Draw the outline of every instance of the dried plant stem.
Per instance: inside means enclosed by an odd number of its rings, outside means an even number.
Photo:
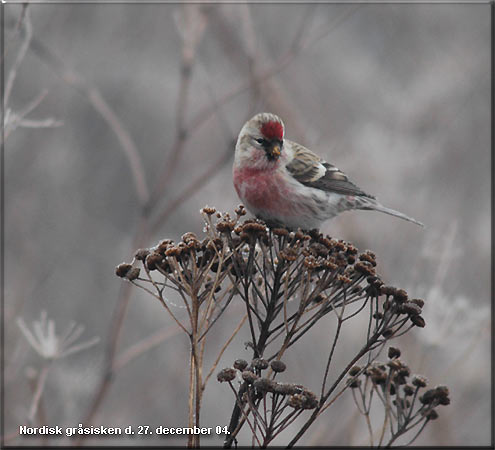
[[[188,405],[188,427],[193,427],[194,423],[194,361],[192,349],[190,353],[189,376],[189,382]],[[192,439],[192,435],[188,435],[188,446],[190,449],[193,445]]]
[[[169,155],[165,161],[150,199],[148,207],[153,208],[157,201],[161,198],[167,187],[176,169],[181,154],[187,139],[188,134],[188,130],[185,125],[185,121],[189,97],[194,64],[195,48],[195,44],[187,39],[184,39],[181,56],[181,75],[175,117],[176,121],[175,140]]]
[[[4,94],[3,99],[4,101],[3,106],[6,111],[9,103],[10,97],[17,74],[19,68],[26,55],[32,40],[32,25],[30,19],[29,7],[25,7],[27,8],[23,8],[23,20],[22,22],[24,26],[25,32],[24,39],[22,43],[19,51],[16,56],[15,60],[7,76],[5,83]]]
[[[36,414],[37,414],[42,395],[44,390],[48,374],[51,367],[51,363],[46,363],[38,374],[33,396],[31,404],[28,415],[28,419],[29,423],[33,424]]]
[[[117,304],[113,313],[112,321],[112,325],[108,336],[105,362],[105,366],[103,370],[103,375],[94,395],[93,400],[82,422],[87,426],[92,424],[95,416],[101,405],[110,387],[115,373],[113,369],[117,349],[130,298],[132,285],[129,283],[122,283],[117,300]],[[147,223],[146,218],[142,217],[134,235],[133,244],[133,248],[140,248],[147,237]],[[84,437],[75,440],[75,445],[80,445]]]
[[[221,358],[223,354],[232,341],[244,324],[247,318],[247,314],[245,314],[237,326],[232,334],[225,343],[219,353],[214,363],[205,379],[203,386],[203,391],[209,379],[216,369]]]
[[[338,318],[337,327],[334,337],[331,349],[328,357],[323,380],[322,385],[321,394],[321,398],[323,398],[324,397],[325,389],[329,372],[330,366],[336,346],[343,322],[341,318],[340,317]],[[342,309],[342,313],[343,315],[343,311]]]
[[[334,383],[320,400],[319,405],[314,411],[308,420],[304,424],[294,437],[288,444],[288,448],[292,448],[295,444],[302,436],[316,419],[324,405],[330,396],[337,387],[353,365],[363,357],[364,355],[368,353],[370,349],[373,345],[378,339],[379,335],[375,334],[370,340],[358,353],[350,362],[337,378]]]

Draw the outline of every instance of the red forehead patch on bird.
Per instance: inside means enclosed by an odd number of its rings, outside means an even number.
[[[268,121],[270,122],[265,122],[261,127],[261,132],[263,136],[267,139],[275,139],[282,140],[283,138],[283,129],[282,124],[276,121]]]

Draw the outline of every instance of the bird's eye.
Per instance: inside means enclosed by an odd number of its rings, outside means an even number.
[[[259,139],[255,139],[257,143],[262,144],[266,143],[265,142],[265,139],[261,138],[257,138]]]

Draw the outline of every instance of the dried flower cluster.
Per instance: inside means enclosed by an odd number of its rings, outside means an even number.
[[[276,374],[286,371],[286,364],[279,360],[274,360],[270,363],[262,358],[254,358],[249,366],[246,360],[239,359],[235,361],[232,368],[222,369],[217,375],[218,382],[228,382],[237,400],[237,404],[241,413],[241,419],[237,425],[237,429],[241,428],[246,422],[251,430],[254,441],[261,447],[265,447],[281,432],[297,419],[304,410],[310,410],[316,408],[318,404],[317,396],[308,389],[298,384],[285,383],[275,381]],[[232,382],[236,379],[243,380],[243,389],[238,392]],[[233,434],[238,434],[236,429]],[[263,377],[262,371],[266,371]]]
[[[235,211],[235,217],[206,206],[201,211],[205,221],[205,237],[200,239],[193,233],[185,233],[179,243],[164,239],[154,248],[137,250],[133,263],[118,265],[116,274],[145,290],[158,299],[174,320],[189,337],[191,344],[191,375],[195,381],[190,393],[190,421],[199,424],[199,412],[202,393],[223,352],[234,336],[246,322],[250,333],[249,347],[252,352],[253,362],[237,361],[233,368],[224,369],[218,375],[218,381],[229,383],[235,394],[235,402],[225,446],[231,446],[244,423],[248,423],[253,433],[253,440],[264,447],[306,409],[314,411],[289,444],[294,445],[327,406],[347,388],[361,389],[361,374],[371,379],[376,371],[391,377],[390,386],[395,386],[397,374],[406,369],[375,366],[374,361],[388,341],[405,333],[413,327],[425,327],[425,322],[421,314],[424,302],[420,299],[410,299],[404,290],[385,285],[376,272],[376,257],[372,251],[360,252],[350,243],[323,235],[317,229],[308,232],[269,227],[259,220],[241,218],[247,213],[242,204]],[[273,377],[285,366],[280,360],[286,351],[328,315],[335,320],[319,397],[302,387],[291,387],[274,381]],[[207,376],[203,377],[203,359],[207,333],[227,309],[235,295],[243,300],[246,313],[227,342]],[[367,332],[361,348],[349,361],[346,367],[331,367],[335,350],[343,325],[361,313],[368,314]],[[166,288],[178,292],[187,312],[187,322],[174,314],[164,294]],[[345,377],[356,363],[366,359],[366,364],[345,384]],[[394,440],[409,429],[403,426],[389,438]],[[143,278],[136,263],[140,263],[146,274]],[[268,375],[261,377],[261,371],[269,368]],[[232,382],[236,379],[240,381],[237,390]],[[399,365],[398,360],[392,359],[392,364]]]
[[[375,362],[364,367],[355,366],[350,369],[347,384],[353,391],[354,400],[359,411],[366,419],[368,426],[371,430],[370,412],[373,404],[373,399],[377,399],[383,406],[386,413],[380,435],[378,446],[381,446],[385,437],[387,425],[390,429],[388,446],[398,438],[413,429],[417,430],[415,436],[410,440],[409,444],[413,442],[430,420],[434,420],[438,418],[436,407],[450,405],[449,391],[446,386],[440,386],[424,391],[427,381],[425,377],[418,375],[411,375],[411,370],[404,362],[399,359],[401,353],[399,349],[390,346],[388,353],[389,359],[387,363]],[[374,433],[370,431],[370,446],[374,445],[373,437]]]

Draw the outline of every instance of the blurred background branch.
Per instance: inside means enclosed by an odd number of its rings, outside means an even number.
[[[12,444],[24,444],[28,441],[13,430],[27,418],[37,386],[43,386],[34,421],[92,424],[147,423],[151,425],[186,424],[188,418],[171,406],[187,396],[187,377],[177,369],[187,353],[171,321],[164,323],[162,312],[126,284],[118,285],[112,273],[116,262],[166,235],[178,240],[186,229],[202,232],[196,211],[207,203],[230,211],[238,201],[230,179],[234,142],[240,126],[252,114],[267,109],[284,117],[289,138],[311,146],[393,207],[408,201],[408,211],[429,225],[423,235],[372,214],[346,214],[325,225],[332,235],[353,241],[361,248],[374,248],[383,260],[381,275],[430,300],[424,307],[428,325],[420,338],[402,337],[401,345],[417,358],[410,365],[441,376],[446,367],[455,367],[458,377],[451,387],[464,411],[445,414],[415,444],[487,444],[490,414],[487,398],[489,365],[487,361],[490,284],[489,208],[490,180],[489,66],[490,42],[488,5],[208,4],[182,5],[4,4],[5,24],[4,68],[5,224],[5,302],[6,436]],[[42,384],[37,383],[43,368],[12,319],[20,316],[30,323],[45,308],[57,320],[74,319],[86,325],[91,335],[102,336],[103,344],[55,364]],[[318,425],[299,443],[317,445],[360,445],[370,443],[364,422],[341,397],[350,419],[340,428],[319,430]],[[290,362],[309,388],[317,385],[311,368],[321,363],[317,355],[328,354],[327,342],[316,332],[310,349],[301,345]],[[213,382],[211,394],[202,399],[214,418],[233,404]],[[213,332],[210,342],[220,351],[240,318]],[[181,321],[186,315],[179,298],[171,293],[169,307]],[[230,346],[242,350],[250,334],[238,334]],[[217,364],[228,366],[235,354],[228,347]],[[158,438],[134,438],[133,445],[160,444]],[[342,338],[350,347],[356,343],[352,334]],[[171,446],[184,444],[181,439],[170,439]],[[459,364],[468,353],[470,364]],[[83,443],[100,444],[94,437]],[[336,349],[336,363],[344,358]],[[114,444],[128,445],[124,438]]]

